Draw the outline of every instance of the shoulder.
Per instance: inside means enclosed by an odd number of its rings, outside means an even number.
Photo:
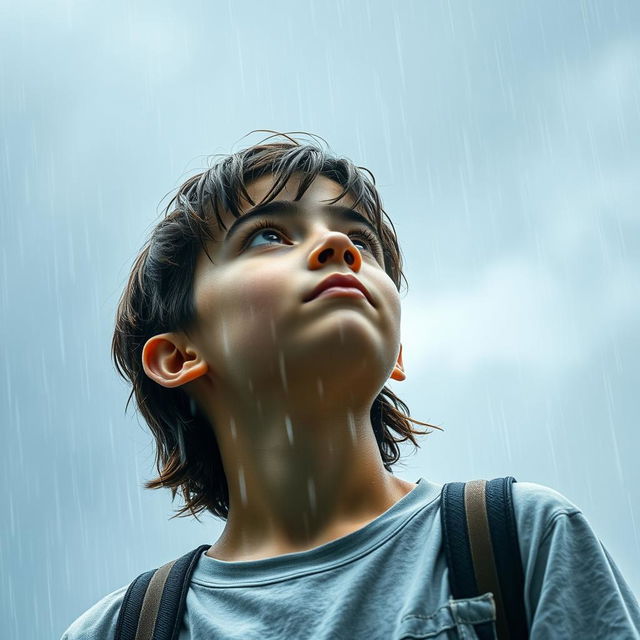
[[[105,596],[96,603],[73,622],[64,633],[61,640],[112,640],[115,636],[115,630],[120,608],[129,585],[128,584]]]
[[[530,482],[514,482],[512,486],[513,505],[518,528],[522,530],[527,530],[533,533],[539,527],[545,529],[553,523],[560,516],[571,516],[581,513],[581,509],[564,495],[552,488],[541,484]]]
[[[640,628],[640,610],[632,591],[581,509],[565,496],[553,489],[536,483],[518,482],[512,484],[513,505],[516,517],[520,550],[525,580],[524,594],[531,637],[604,638],[614,637],[639,638],[637,632]]]
[[[589,526],[580,508],[560,492],[547,486],[530,482],[514,482],[512,486],[513,504],[522,563],[526,573],[534,572],[534,566],[541,562],[547,554],[550,541],[552,537],[558,548],[568,548],[571,544],[571,539],[590,530]]]

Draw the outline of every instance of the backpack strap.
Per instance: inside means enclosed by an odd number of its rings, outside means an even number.
[[[443,540],[448,567],[451,592],[455,599],[470,598],[489,592],[493,594],[496,605],[496,628],[499,640],[517,640],[529,638],[524,603],[524,580],[512,496],[512,483],[517,481],[512,476],[490,480],[446,483],[442,488],[441,516]],[[492,638],[490,625],[484,623],[475,627],[480,638]]]
[[[131,583],[123,599],[116,626],[115,640],[177,640],[184,612],[186,599],[192,573],[202,552],[210,547],[210,545],[202,545],[182,556],[160,567],[142,574]]]

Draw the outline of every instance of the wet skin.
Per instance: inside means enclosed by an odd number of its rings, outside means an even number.
[[[230,512],[223,533],[206,554],[225,561],[253,560],[310,549],[357,530],[386,511],[417,485],[399,479],[384,469],[369,416],[372,403],[390,376],[403,380],[400,338],[400,303],[398,291],[384,269],[381,250],[362,236],[363,224],[333,216],[327,202],[342,191],[338,184],[320,175],[297,203],[300,215],[268,215],[268,227],[245,236],[253,221],[225,238],[225,230],[216,230],[216,241],[208,244],[212,262],[202,251],[193,277],[198,326],[188,335],[182,332],[163,333],[149,340],[142,355],[146,373],[163,386],[183,386],[210,420],[219,444],[230,493]],[[352,274],[366,286],[372,300],[357,296],[324,296],[304,302],[316,285],[331,273]],[[253,201],[258,204],[274,182],[270,175],[250,183],[248,191]],[[299,179],[295,176],[275,200],[293,203]],[[348,194],[333,206],[351,207],[354,201]],[[223,214],[228,229],[236,220],[229,211]],[[243,214],[254,207],[245,201]]]

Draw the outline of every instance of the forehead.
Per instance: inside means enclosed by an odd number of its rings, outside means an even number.
[[[305,192],[301,199],[317,197],[336,198],[342,191],[342,186],[337,182],[323,175],[318,175]],[[268,174],[252,181],[248,185],[247,190],[254,201],[260,200],[264,198],[275,182],[275,178],[272,174]],[[302,174],[293,174],[277,197],[281,198],[286,197],[294,198],[298,188],[304,177]],[[346,194],[344,199],[350,198],[350,194]]]
[[[327,204],[339,196],[343,189],[341,185],[323,175],[318,175],[297,202],[310,206]],[[253,204],[242,197],[240,205],[240,217],[245,213],[264,200],[272,188],[276,180],[272,173],[249,182],[246,187],[247,192]],[[294,201],[303,176],[299,174],[294,174],[279,192],[274,199]],[[219,213],[228,230],[236,218],[230,211],[225,210]],[[333,204],[352,207],[355,200],[351,194],[347,193]]]

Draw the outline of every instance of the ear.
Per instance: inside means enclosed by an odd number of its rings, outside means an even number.
[[[183,346],[183,342],[177,333],[166,333],[154,336],[145,343],[142,353],[142,362],[145,373],[152,379],[164,387],[178,387],[203,375],[208,372],[208,364],[192,348]]]
[[[403,365],[402,354],[402,343],[400,346],[400,351],[397,360],[397,362],[391,375],[391,378],[398,381],[402,381],[406,379],[406,375],[404,371]]]

